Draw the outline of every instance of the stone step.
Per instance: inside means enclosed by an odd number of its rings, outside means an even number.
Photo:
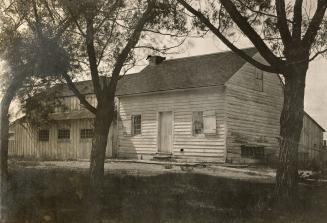
[[[172,161],[173,159],[172,154],[170,153],[158,153],[154,155],[153,160],[162,161]]]

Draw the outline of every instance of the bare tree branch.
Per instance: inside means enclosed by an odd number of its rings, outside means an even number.
[[[314,59],[320,55],[325,54],[323,53],[327,53],[327,49],[323,49],[325,50],[321,50],[315,53],[315,55],[309,59],[309,61],[313,61]]]
[[[61,24],[58,25],[59,28],[57,28],[57,31],[55,36],[53,37],[56,39],[60,37],[68,28],[72,23],[72,19],[67,18],[63,20]]]
[[[313,17],[305,34],[302,41],[303,45],[308,49],[310,49],[315,39],[326,11],[327,5],[327,0],[317,0],[317,8]]]
[[[102,89],[99,80],[99,76],[95,49],[94,42],[94,32],[93,21],[93,17],[91,17],[87,19],[86,39],[87,52],[90,68],[92,81],[94,89],[94,91],[98,100],[100,101],[101,99],[101,95]]]
[[[255,13],[269,17],[276,18],[279,16],[272,14],[257,10],[253,9],[252,8],[248,6],[249,5],[240,0],[236,0],[241,4],[242,4],[242,6],[247,8],[250,11],[254,13]],[[287,18],[287,22],[292,24],[294,22],[292,21],[288,19]]]
[[[79,100],[81,104],[85,106],[86,110],[87,109],[94,114],[96,114],[96,108],[91,105],[86,99],[84,95],[80,93],[76,86],[71,79],[71,78],[67,73],[63,73],[62,75],[64,78],[67,84],[70,89],[76,96]]]
[[[245,60],[254,66],[264,71],[274,73],[280,73],[279,70],[271,66],[263,64],[249,56],[245,52],[238,48],[225,37],[208,19],[200,12],[196,10],[186,2],[183,0],[177,0],[178,2],[184,6],[187,10],[193,14],[209,28],[222,42],[234,52],[236,53]]]
[[[150,49],[154,51],[162,53],[163,51],[165,54],[169,54],[165,51],[169,51],[169,50],[177,48],[181,46],[186,41],[187,37],[184,38],[177,44],[173,46],[164,48],[157,48],[152,46],[142,45],[135,46],[134,48],[143,48]]]
[[[120,73],[125,61],[127,58],[131,50],[134,48],[138,41],[140,37],[142,31],[145,25],[152,16],[154,16],[154,12],[153,7],[154,9],[155,4],[153,0],[148,0],[148,5],[146,10],[141,17],[135,27],[133,32],[124,48],[119,55],[113,69],[112,73],[112,77],[110,82],[109,87],[107,87],[108,92],[112,97],[116,88]]]
[[[220,0],[220,1],[233,20],[241,30],[249,39],[257,49],[263,58],[270,64],[276,68],[283,68],[285,63],[281,60],[275,55],[273,53],[264,42],[260,36],[258,34],[250,25],[247,21],[247,19],[241,15],[231,0]]]
[[[112,15],[114,11],[118,8],[120,0],[116,0],[115,2],[109,10],[108,12],[102,14]],[[108,16],[104,16],[100,23],[94,28],[95,32],[103,25],[105,21],[109,19],[109,17]],[[117,19],[118,13],[117,13],[115,17],[115,21]]]
[[[35,29],[37,33],[40,38],[43,36],[42,31],[42,23],[40,17],[39,18],[37,7],[36,2],[37,1],[33,0],[33,9],[35,20]]]
[[[293,25],[292,36],[294,40],[299,41],[301,40],[302,26],[302,10],[303,0],[296,0],[295,4],[294,5],[294,14],[293,19],[294,23]]]
[[[277,27],[279,31],[283,43],[285,48],[287,48],[291,42],[291,35],[288,27],[287,20],[285,5],[285,0],[276,0],[275,2],[276,6],[277,18]]]
[[[111,27],[110,32],[106,41],[104,45],[105,46],[103,46],[98,59],[97,66],[99,66],[103,57],[104,57],[105,50],[106,50],[111,40],[113,34],[115,22],[112,22],[112,23]],[[117,15],[118,16],[117,14],[115,19],[117,19]]]

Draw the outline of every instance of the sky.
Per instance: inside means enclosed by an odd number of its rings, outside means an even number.
[[[310,63],[306,81],[305,98],[304,103],[305,111],[324,128],[327,130],[327,58],[320,57]],[[213,53],[229,50],[227,47],[216,38],[212,36],[209,36],[203,39],[192,39],[188,41],[192,42],[188,45],[190,45],[185,52],[181,53],[182,54],[168,56],[168,59],[173,58],[191,56]],[[251,47],[251,44],[244,40],[240,40],[240,42],[236,45],[241,48]],[[323,138],[327,139],[327,134],[325,133]]]

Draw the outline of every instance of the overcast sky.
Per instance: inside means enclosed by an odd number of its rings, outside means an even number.
[[[305,99],[305,111],[313,118],[323,127],[327,129],[327,64],[327,58],[317,58],[316,60],[310,63],[309,71],[308,71],[306,88]],[[216,37],[208,37],[204,39],[194,39],[190,40],[192,44],[188,44],[191,45],[184,53],[176,55],[168,56],[168,58],[172,58],[190,56],[212,53],[229,50],[224,44],[219,42]],[[252,46],[245,41],[242,41],[236,45],[243,48]],[[327,138],[327,134],[325,134],[325,138]]]

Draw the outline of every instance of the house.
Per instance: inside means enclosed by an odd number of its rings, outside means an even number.
[[[171,158],[192,161],[234,162],[238,163],[261,162],[276,156],[279,148],[279,121],[283,99],[283,83],[278,75],[264,72],[254,67],[232,52],[224,52],[213,54],[168,60],[157,56],[149,57],[150,63],[139,73],[127,75],[120,80],[117,89],[117,120],[111,128],[107,156],[134,159],[150,159]],[[25,142],[27,135],[20,130],[17,124],[12,125],[14,139],[11,143],[10,155],[55,158],[59,159],[68,158],[75,159],[88,157],[90,148],[90,141],[84,142],[84,132],[88,131],[92,136],[92,115],[80,106],[77,100],[66,86],[61,86],[57,97],[67,105],[65,112],[59,109],[49,116],[58,123],[49,127],[46,134],[48,141],[42,141],[43,129],[39,129],[34,135],[33,143],[29,145]],[[299,151],[300,157],[307,159],[312,159],[319,155],[319,151],[323,146],[323,128],[305,112],[304,123]],[[88,99],[96,104],[90,82],[82,82],[77,85],[83,94],[87,95]],[[255,49],[251,48],[245,50],[247,54],[261,60]],[[63,156],[55,156],[64,152],[70,154]],[[66,135],[64,142],[60,141]],[[39,155],[43,152],[49,155]]]
[[[94,128],[93,123],[94,115],[81,106],[78,100],[66,86],[60,85],[45,93],[53,95],[54,101],[59,102],[50,114],[48,123],[36,126],[29,122],[25,116],[15,121],[10,125],[9,152],[9,156],[27,159],[52,160],[66,160],[89,159],[90,155]],[[106,151],[107,156],[111,157],[114,133],[112,125],[109,133]],[[87,81],[77,84],[82,91],[87,92],[90,88],[90,83]],[[96,106],[96,99],[94,95],[86,93],[86,98],[92,106]]]

